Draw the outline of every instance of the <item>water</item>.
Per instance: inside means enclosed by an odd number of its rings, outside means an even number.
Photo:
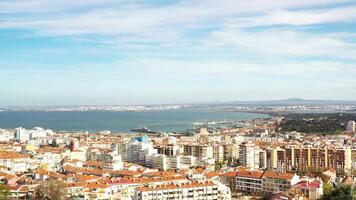
[[[145,126],[151,130],[160,131],[173,131],[177,132],[185,130],[192,127],[192,122],[202,122],[205,120],[224,120],[228,121],[237,120],[248,120],[256,118],[263,118],[268,116],[263,114],[247,113],[231,112],[187,110],[171,110],[169,111],[141,112],[38,112],[0,112],[0,128],[14,128],[18,127],[31,128],[38,126],[55,130],[80,131],[80,130],[93,131],[110,130],[114,132],[130,132],[131,129],[141,128]]]

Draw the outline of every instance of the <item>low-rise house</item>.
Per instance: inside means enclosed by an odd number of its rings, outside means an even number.
[[[304,178],[296,184],[292,186],[295,189],[301,192],[310,200],[315,200],[320,199],[323,194],[323,184],[322,180],[313,178]]]
[[[7,170],[11,173],[24,172],[31,168],[30,161],[31,161],[30,156],[22,154],[16,152],[6,151],[0,151],[0,165],[4,166],[9,169]]]

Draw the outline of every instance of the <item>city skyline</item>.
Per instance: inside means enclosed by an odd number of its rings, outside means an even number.
[[[23,105],[45,105],[144,104],[189,103],[223,101],[271,100],[292,98],[350,100],[356,100],[356,27],[356,4],[352,1],[321,0],[307,1],[210,1],[141,1],[94,0],[89,2],[81,0],[74,2],[67,0],[52,2],[45,0],[29,0],[25,1],[0,1],[0,106]]]

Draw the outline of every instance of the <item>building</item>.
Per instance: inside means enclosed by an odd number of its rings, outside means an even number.
[[[4,151],[0,151],[0,165],[6,167],[8,171],[12,173],[23,172],[27,171],[27,170],[32,168],[30,167],[36,167],[31,165],[31,160],[29,155],[26,155],[15,152]]]
[[[183,148],[183,155],[186,156],[194,156],[198,158],[213,158],[214,154],[213,151],[213,147],[209,145],[184,145]]]
[[[347,124],[347,126],[346,131],[349,132],[355,132],[356,130],[356,122],[354,121],[349,121]]]
[[[139,163],[145,165],[146,156],[155,154],[157,153],[157,149],[154,149],[153,145],[148,140],[146,137],[136,137],[138,138],[134,138],[128,145],[127,143],[126,154],[126,160],[129,162],[135,163]]]
[[[352,153],[351,148],[347,147],[340,147],[336,148],[332,147],[297,147],[292,145],[284,148],[276,147],[271,148],[267,149],[267,169],[279,172],[296,171],[322,171],[331,168],[336,169],[338,174],[347,173],[351,170],[352,160]]]
[[[30,140],[30,133],[25,129],[21,127],[17,128],[16,127],[15,135],[15,139],[20,142],[25,142],[29,140]]]
[[[259,152],[260,152],[258,147],[253,143],[247,142],[243,142],[239,147],[240,152],[239,153],[239,162],[241,166],[246,167],[252,169],[258,169],[259,167],[260,156]]]
[[[291,186],[295,184],[299,181],[299,177],[294,173],[280,173],[273,171],[265,171],[262,177],[262,192],[265,193],[274,193],[283,191],[287,190],[292,187]]]
[[[238,171],[230,171],[219,175],[220,180],[222,183],[230,188],[232,193],[234,193],[236,190],[236,177],[238,173]]]
[[[155,147],[158,151],[159,154],[163,154],[169,156],[175,156],[179,154],[179,146],[177,145],[165,145],[163,146],[157,146]]]
[[[292,186],[293,189],[300,191],[310,200],[315,200],[320,199],[323,194],[323,181],[319,179],[311,178],[307,177],[303,177],[299,182]]]
[[[262,194],[262,177],[263,173],[262,171],[258,171],[242,169],[240,170],[239,170],[237,175],[236,178],[236,190],[240,191],[246,194],[252,194],[257,195]]]
[[[218,184],[211,182],[189,182],[191,183],[173,184],[159,185],[151,187],[139,187],[136,191],[134,200],[143,200],[166,199],[200,199],[213,200],[217,199],[226,200],[231,199],[231,194],[229,190],[226,186],[220,188]]]
[[[169,165],[168,160],[169,162],[169,157],[165,156],[167,155],[160,154],[156,154],[153,158],[153,168],[159,169],[165,171],[169,169]]]
[[[169,169],[181,169],[181,156],[172,156],[174,157],[170,157],[168,163],[169,161],[168,165]]]

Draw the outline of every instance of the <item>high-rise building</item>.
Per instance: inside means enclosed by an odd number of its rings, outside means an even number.
[[[169,157],[165,156],[167,155],[160,154],[158,154],[153,157],[153,168],[159,169],[165,171],[169,169],[169,165],[168,160],[169,162]]]
[[[15,139],[21,142],[28,141],[30,138],[30,133],[25,129],[21,127],[17,128],[16,127],[15,138]]]
[[[253,143],[247,142],[243,142],[239,147],[240,150],[239,155],[239,164],[243,166],[252,169],[257,169],[259,168],[260,154],[260,149]]]
[[[146,139],[142,139],[140,136],[138,139],[136,138],[127,145],[126,154],[126,158],[128,162],[136,163],[145,164],[146,156],[149,155],[155,154],[157,153],[157,149],[154,149],[153,145]]]
[[[214,150],[212,146],[208,145],[184,145],[184,153],[183,151],[184,156],[194,156],[198,158],[213,158],[214,154]]]
[[[336,170],[339,174],[343,173],[347,173],[351,169],[352,161],[352,156],[351,149],[346,147],[345,148],[311,147],[296,147],[291,145],[284,148],[276,147],[267,149],[267,169],[279,172],[298,171],[318,171],[327,169],[332,168]]]
[[[349,121],[347,125],[346,131],[349,132],[355,132],[356,130],[356,122],[354,121]]]

